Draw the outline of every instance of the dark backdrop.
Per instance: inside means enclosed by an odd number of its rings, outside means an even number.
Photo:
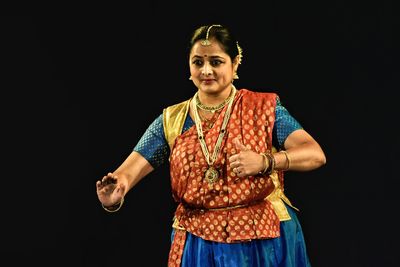
[[[111,214],[101,208],[95,192],[95,182],[107,172],[112,171],[126,158],[147,127],[164,107],[191,97],[196,91],[189,78],[186,45],[191,31],[200,24],[223,23],[235,29],[245,54],[239,70],[238,88],[277,92],[285,106],[318,141],[326,153],[328,164],[317,170],[305,173],[289,172],[286,177],[286,193],[301,211],[299,215],[313,266],[398,266],[397,193],[399,183],[395,171],[399,141],[396,128],[398,77],[398,62],[394,55],[400,44],[395,40],[397,20],[390,2],[377,1],[369,4],[346,1],[315,3],[273,1],[259,5],[243,4],[224,9],[213,8],[204,3],[179,11],[180,7],[153,3],[133,10],[130,15],[96,16],[1,16],[2,54],[2,103],[1,107],[3,142],[2,220],[3,224],[2,251],[12,266],[21,266],[21,261],[45,266],[166,266],[174,204],[172,200],[167,165],[157,169],[133,188],[120,212]]]

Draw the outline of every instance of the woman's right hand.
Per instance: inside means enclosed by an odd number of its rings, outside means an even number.
[[[112,173],[109,173],[100,180],[96,182],[96,189],[98,198],[104,207],[109,207],[115,205],[119,203],[123,200],[128,183],[126,179],[119,178]]]

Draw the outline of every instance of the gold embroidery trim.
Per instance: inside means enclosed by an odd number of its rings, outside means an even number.
[[[176,137],[181,134],[183,127],[189,108],[189,104],[191,99],[179,103],[168,107],[163,110],[163,125],[165,137],[168,143],[171,150],[172,150]]]

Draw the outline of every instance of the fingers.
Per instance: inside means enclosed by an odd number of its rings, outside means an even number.
[[[234,169],[233,167],[233,172],[237,174],[240,174],[241,172],[240,168],[236,167]]]
[[[107,178],[103,178],[101,182],[104,186],[107,185],[111,184],[115,184],[117,183],[117,179],[116,179],[112,177],[105,177]]]
[[[234,169],[233,167],[233,172],[239,177],[243,177],[247,176],[247,175],[243,167],[235,167]]]
[[[246,151],[248,150],[246,146],[238,139],[240,138],[235,138],[233,141],[236,147],[236,150],[237,148],[239,152],[242,151]]]
[[[112,184],[116,184],[117,182],[117,178],[119,178],[111,173],[106,174],[108,175],[103,176],[102,180],[101,181],[102,184],[105,185]]]
[[[246,147],[240,140],[239,138],[235,138],[233,141],[236,148],[236,154],[229,157],[229,166],[234,173],[239,177],[243,177],[256,174],[259,168],[258,164],[255,165],[256,160],[259,158],[259,154],[251,149]]]
[[[238,153],[231,156],[230,155],[229,161],[231,169],[232,168],[236,168],[241,166],[241,151],[243,151],[243,149],[246,149],[243,144],[239,143],[241,142],[237,140],[239,139],[234,139],[234,142],[236,147],[238,151],[237,151]]]
[[[243,157],[241,153],[249,150],[239,139],[240,138],[235,138],[233,141],[235,145],[237,150],[237,154],[233,155],[229,158],[230,166],[232,168],[241,166],[241,158]]]
[[[102,179],[97,181],[96,184],[96,186],[97,190],[101,190],[104,189],[106,193],[110,193],[109,192],[114,190],[114,189],[118,188],[117,181],[118,177],[114,175],[111,173],[107,173],[107,175],[103,176],[103,178]],[[113,186],[108,186],[111,185]]]
[[[230,162],[229,166],[232,168],[237,168],[242,166],[240,159],[238,156],[232,156],[229,160]]]

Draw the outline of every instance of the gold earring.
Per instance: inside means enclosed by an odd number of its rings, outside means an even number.
[[[192,76],[191,77],[190,75],[189,80],[192,80]]]
[[[239,77],[237,73],[235,72],[233,79],[234,78],[235,79],[239,79]]]

